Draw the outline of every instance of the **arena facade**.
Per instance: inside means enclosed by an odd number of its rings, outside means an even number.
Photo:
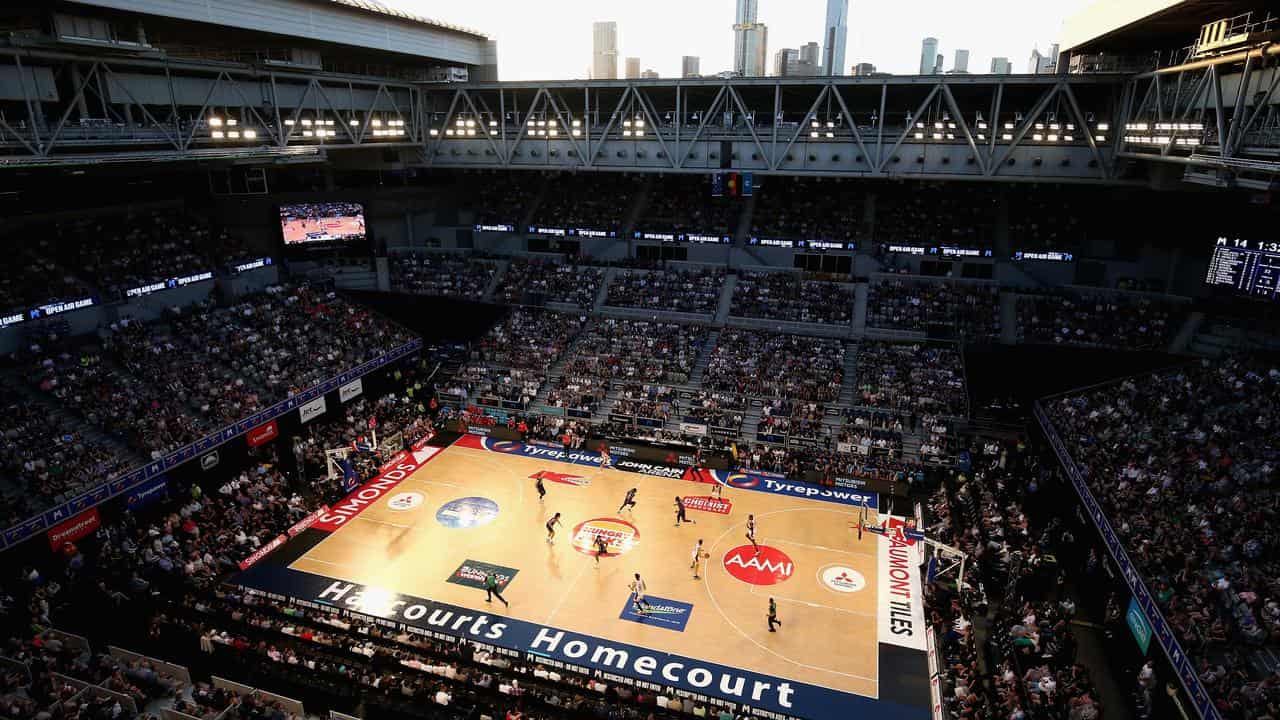
[[[1058,74],[499,82],[496,44],[482,32],[356,0],[272,0],[197,5],[149,0],[12,2],[0,10],[0,202],[8,260],[0,284],[4,424],[0,604],[7,634],[0,716],[16,718],[842,718],[1267,718],[1280,702],[1280,594],[1276,506],[1277,290],[1278,18],[1263,5],[1215,0],[1096,4],[1068,24]]]

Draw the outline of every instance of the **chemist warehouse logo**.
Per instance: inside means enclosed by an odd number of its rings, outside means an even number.
[[[335,581],[316,596],[318,602],[395,622],[403,622],[421,629],[442,632],[455,637],[491,642],[507,648],[567,662],[585,665],[602,674],[616,671],[628,677],[666,683],[697,692],[713,693],[732,701],[769,706],[787,713],[794,707],[796,690],[790,682],[753,674],[748,676],[722,666],[701,666],[696,661],[667,654],[657,655],[638,647],[621,645],[525,622],[476,612],[379,590],[363,589],[354,584]]]

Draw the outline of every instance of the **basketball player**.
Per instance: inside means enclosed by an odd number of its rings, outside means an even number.
[[[546,542],[549,544],[553,544],[555,535],[555,526],[561,523],[561,513],[557,512],[546,524],[548,535]]]
[[[767,623],[768,621],[769,632],[776,632],[774,625],[782,626],[782,623],[777,618],[777,610],[775,600],[771,597],[769,600],[768,614]]]
[[[712,492],[711,490],[712,495],[718,497],[722,497],[723,483],[713,478],[714,482],[713,483]]]
[[[689,520],[686,516],[686,509],[682,500],[679,496],[676,496],[674,505],[676,514],[675,522],[675,526],[679,527],[682,521],[692,523],[696,523],[696,521]]]
[[[637,504],[635,499],[637,488],[633,488],[629,489],[624,499],[624,501],[617,512],[619,514],[628,508],[634,508]]]
[[[540,472],[537,477],[536,488],[538,495],[539,503],[543,503],[546,492],[542,475]]]
[[[755,555],[759,555],[760,549],[756,541],[756,526],[753,514],[749,514],[747,522],[747,527],[746,538],[753,544]]]
[[[703,558],[704,553],[703,548],[703,539],[698,539],[693,550],[690,569],[694,570],[693,579],[699,579],[699,564]]]
[[[650,606],[644,598],[647,588],[639,573],[634,573],[634,580],[629,586],[633,594],[633,602],[638,613],[645,614],[650,611]]]
[[[594,541],[595,549],[595,563],[598,568],[601,557],[607,555],[608,549],[608,544],[602,535],[597,535]]]
[[[599,467],[600,470],[612,468],[612,464],[608,446],[607,444],[602,443],[600,446],[598,451],[601,457],[601,461]]]

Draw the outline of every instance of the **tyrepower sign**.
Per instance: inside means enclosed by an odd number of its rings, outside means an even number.
[[[320,396],[314,400],[299,406],[300,422],[304,424],[317,417],[325,413],[326,409],[325,396]]]
[[[65,543],[79,540],[95,532],[100,527],[100,518],[98,509],[94,507],[67,520],[49,529],[48,537],[51,548],[57,551]]]
[[[279,433],[278,425],[276,420],[272,420],[264,424],[251,429],[246,434],[246,439],[249,447],[257,447],[269,442],[278,437]]]

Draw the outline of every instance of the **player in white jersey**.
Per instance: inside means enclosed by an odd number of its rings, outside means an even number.
[[[710,554],[703,551],[703,539],[698,539],[693,549],[690,567],[694,572],[693,579],[699,579],[699,563],[703,561]]]
[[[647,587],[639,573],[635,573],[633,582],[629,586],[633,596],[633,602],[638,613],[644,614],[650,612],[650,607],[645,598]]]
[[[760,549],[756,539],[756,525],[753,514],[749,514],[746,526],[746,537],[754,547],[755,555],[760,554]]]

